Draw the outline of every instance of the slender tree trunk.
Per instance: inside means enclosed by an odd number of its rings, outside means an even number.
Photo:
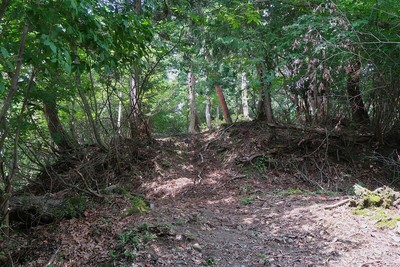
[[[140,109],[141,109],[139,93],[139,74],[137,68],[133,67],[132,70],[130,78],[130,98],[131,110],[129,116],[131,135],[131,139],[135,139],[139,138],[140,134]]]
[[[222,89],[220,85],[216,85],[215,87],[220,103],[223,113],[223,115],[225,122],[230,124],[234,122],[232,121],[228,107],[226,103]]]
[[[219,121],[220,119],[220,109],[217,105],[216,110],[216,120]]]
[[[245,120],[250,120],[249,113],[248,101],[247,92],[247,87],[248,83],[247,79],[246,74],[244,71],[242,74],[241,93],[241,99],[242,103],[243,115]]]
[[[24,51],[26,43],[26,39],[28,32],[28,24],[24,25],[23,31],[21,35],[21,39],[17,58],[11,82],[11,86],[5,101],[3,103],[3,107],[1,108],[0,115],[0,128],[5,120],[8,111],[12,103],[13,98],[17,91],[18,87],[18,82],[22,64],[23,56]],[[1,146],[0,149],[1,151]]]
[[[122,134],[121,133],[122,119],[122,93],[120,90],[118,93],[118,108],[117,123],[117,127],[118,135]]]
[[[318,98],[319,96],[318,87],[316,83],[317,82],[314,81],[312,85],[312,110],[314,121],[315,122],[317,123],[318,121],[318,115],[319,105]],[[317,75],[314,72],[314,76],[315,76]],[[316,77],[315,78],[316,81]]]
[[[303,95],[305,111],[305,116],[307,124],[312,122],[312,96],[311,91],[308,86],[307,88]]]
[[[130,127],[131,133],[131,138],[134,139],[150,138],[151,133],[149,129],[150,129],[150,125],[147,124],[147,120],[143,116],[142,112],[141,93],[141,82],[142,82],[140,78],[141,72],[138,67],[134,66],[131,70],[130,83],[130,96],[131,108],[129,116]],[[132,6],[133,12],[139,15],[142,11],[142,0],[134,0]]]
[[[134,0],[134,11],[137,11],[135,12],[140,13],[141,11],[142,4],[142,0]]]
[[[265,67],[265,63],[263,62],[257,66],[257,72],[259,77],[260,85],[260,99],[258,107],[258,119],[262,120],[266,120],[269,123],[273,123],[274,121],[272,106],[271,94],[268,87],[269,85],[265,80],[265,73],[264,75]]]
[[[360,81],[361,63],[358,61],[354,61],[348,64],[347,71],[347,91],[349,99],[349,103],[351,108],[352,114],[352,118],[354,122],[362,124],[369,124],[369,117],[368,113],[365,108],[360,90]]]
[[[92,113],[89,102],[88,101],[86,95],[82,92],[81,87],[81,77],[79,72],[77,72],[75,78],[76,85],[78,89],[79,94],[83,104],[84,110],[86,114],[88,120],[91,127],[97,144],[104,150],[106,149],[105,145],[102,140],[94,119]]]
[[[197,133],[199,129],[197,122],[196,115],[196,100],[195,83],[195,79],[192,68],[191,66],[188,74],[188,78],[189,98],[189,125],[188,132],[191,134]]]
[[[19,130],[21,125],[21,115],[19,119],[17,134],[15,134],[13,157],[11,164],[11,169],[8,174],[5,169],[7,168],[5,160],[0,160],[0,170],[4,186],[4,191],[0,190],[0,200],[1,214],[3,218],[0,218],[0,225],[4,225],[6,226],[4,230],[5,239],[7,240],[9,236],[9,199],[12,194],[12,180],[17,169],[18,157],[17,145],[18,147]],[[4,153],[3,149],[5,140],[7,133],[7,122],[6,118],[8,111],[12,104],[15,95],[18,89],[18,82],[22,65],[24,51],[29,27],[26,23],[23,29],[18,53],[15,65],[15,69],[12,75],[10,90],[9,90],[0,112],[0,154]],[[9,1],[3,1],[0,7],[0,21],[9,2]],[[26,105],[27,96],[26,95],[21,112],[22,115]],[[33,83],[34,74],[33,72],[28,89],[30,88]]]
[[[1,4],[0,5],[0,23],[4,15],[6,9],[11,1],[12,0],[3,0]]]
[[[211,100],[209,96],[207,96],[206,101],[206,106],[205,113],[207,126],[209,130],[212,130],[211,115],[210,113],[211,109]]]
[[[79,142],[79,138],[77,134],[75,119],[75,98],[72,98],[71,101],[67,101],[67,105],[69,116],[69,130],[74,140],[77,140],[78,144]]]
[[[22,106],[17,122],[17,127],[14,136],[13,149],[12,160],[9,172],[6,175],[4,161],[1,161],[0,165],[1,175],[3,179],[4,189],[4,193],[0,188],[0,206],[1,210],[0,217],[0,225],[6,226],[3,229],[3,234],[7,242],[9,236],[10,226],[9,228],[10,220],[10,199],[12,196],[13,190],[13,186],[12,182],[18,170],[19,158],[18,151],[18,147],[22,122],[27,105],[31,89],[34,83],[34,79],[36,74],[35,68],[32,72],[30,79],[24,98]],[[1,140],[3,143],[4,139]]]

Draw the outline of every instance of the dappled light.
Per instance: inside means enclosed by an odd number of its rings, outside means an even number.
[[[174,179],[173,179],[162,182],[161,184],[157,183],[151,183],[149,186],[143,185],[144,188],[150,190],[148,191],[153,191],[149,194],[151,195],[155,195],[165,197],[169,196],[173,196],[173,197],[180,193],[188,186],[193,184],[193,180],[185,177]]]

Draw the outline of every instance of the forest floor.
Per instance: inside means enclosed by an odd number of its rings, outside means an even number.
[[[191,136],[181,136],[157,138],[156,155],[147,161],[148,167],[139,174],[131,174],[136,180],[133,187],[129,185],[129,179],[125,179],[123,184],[132,195],[141,194],[150,208],[147,212],[130,212],[134,203],[126,194],[110,194],[103,200],[88,200],[86,209],[80,217],[31,228],[28,233],[15,236],[14,266],[234,266],[360,266],[400,266],[400,224],[389,227],[378,227],[382,219],[363,211],[361,216],[354,213],[355,209],[344,205],[332,207],[332,205],[350,197],[353,183],[361,183],[371,189],[394,181],[385,180],[385,166],[379,164],[367,155],[372,149],[354,142],[346,143],[346,137],[286,128],[277,128],[265,131],[254,123],[245,123],[231,127],[227,127],[218,131]],[[400,206],[382,212],[399,221]]]

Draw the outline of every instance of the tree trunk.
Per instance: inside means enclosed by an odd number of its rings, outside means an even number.
[[[3,0],[1,4],[0,5],[0,21],[1,21],[4,15],[5,11],[7,7],[11,1],[12,0]]]
[[[122,102],[122,93],[120,90],[118,93],[118,108],[117,123],[117,127],[118,135],[121,135],[122,117],[122,107],[123,109]]]
[[[11,82],[11,86],[5,101],[3,103],[3,107],[1,108],[0,115],[0,126],[1,128],[5,119],[8,111],[12,103],[13,98],[17,91],[18,87],[18,82],[22,64],[24,49],[25,49],[26,39],[28,32],[28,24],[24,25],[23,31],[21,35],[21,39],[17,58],[16,63]],[[1,146],[0,149],[1,151]]]
[[[83,107],[90,125],[93,131],[94,136],[97,144],[104,150],[106,150],[105,144],[104,144],[102,140],[94,119],[92,115],[92,112],[88,101],[86,96],[84,94],[81,89],[81,80],[79,71],[76,73],[75,80],[78,91],[79,94],[83,104]]]
[[[142,4],[142,0],[134,0],[133,6],[134,4],[133,8],[135,12],[140,13],[141,11]]]
[[[211,109],[211,100],[209,96],[207,96],[206,101],[206,106],[205,113],[207,126],[209,130],[212,130],[211,115],[210,113]]]
[[[0,187],[0,205],[1,209],[0,224],[4,225],[3,234],[6,240],[8,240],[9,236],[10,228],[10,198],[13,194],[12,181],[8,175],[4,176],[3,174],[4,193]],[[2,168],[3,170],[3,165]]]
[[[9,238],[10,226],[10,199],[13,193],[13,184],[12,182],[19,168],[18,167],[19,162],[18,147],[20,137],[20,133],[25,110],[28,104],[28,101],[31,89],[34,83],[36,73],[35,69],[33,69],[23,102],[20,113],[18,117],[17,123],[17,127],[13,135],[14,135],[13,150],[12,159],[9,159],[11,162],[7,172],[4,170],[6,169],[4,160],[0,160],[0,165],[1,175],[3,182],[4,193],[0,187],[0,225],[4,226],[2,231],[3,231],[4,240],[7,242]],[[1,139],[0,147],[2,148],[4,143],[6,133],[3,133],[4,136]],[[0,150],[1,154],[4,150]],[[7,129],[2,129],[5,131]]]
[[[73,138],[73,139],[77,141],[77,143],[81,143],[78,141],[80,140],[78,135],[77,132],[76,128],[75,109],[75,98],[71,98],[71,100],[66,102],[67,107],[69,116],[69,123],[68,121],[69,127],[69,131],[71,134]]]
[[[249,113],[248,101],[247,92],[247,87],[248,83],[247,79],[246,74],[244,71],[242,74],[241,93],[241,99],[242,103],[243,115],[245,120],[250,120]]]
[[[56,100],[49,97],[44,97],[43,100],[44,108],[44,112],[47,122],[50,135],[53,141],[60,149],[62,153],[70,151],[75,148],[75,143],[70,135],[67,134],[62,125],[58,116],[56,105]]]
[[[129,116],[129,121],[131,133],[131,138],[138,140],[147,139],[151,137],[150,125],[146,124],[148,120],[144,118],[142,112],[141,93],[141,70],[137,67],[132,67],[131,71],[130,82],[130,96],[131,108]],[[142,10],[142,0],[134,0],[132,7],[133,11],[137,14],[141,14]]]
[[[233,122],[231,118],[229,110],[226,103],[222,89],[220,85],[216,85],[215,87],[220,103],[223,113],[223,115],[225,122],[230,124],[233,123]]]
[[[188,78],[189,98],[189,126],[188,131],[190,134],[194,134],[198,132],[199,130],[198,120],[196,118],[196,101],[195,82],[195,78],[191,66],[188,74]]]
[[[217,105],[216,109],[216,113],[215,117],[218,122],[220,119],[220,109]]]
[[[350,105],[352,113],[352,118],[354,122],[362,124],[369,124],[369,117],[368,113],[365,108],[360,90],[360,81],[361,63],[358,61],[350,62],[347,68],[347,91]]]
[[[265,79],[265,63],[263,62],[257,66],[257,72],[259,77],[260,85],[260,99],[258,107],[258,114],[257,118],[260,120],[265,120],[269,123],[273,123],[274,121],[272,106],[271,94],[268,87],[269,85]]]
[[[137,68],[133,66],[130,78],[130,100],[131,108],[129,116],[130,127],[131,133],[131,138],[133,139],[137,139],[141,136],[140,129],[140,122],[141,108],[139,86],[139,81],[140,83],[139,76],[139,72]]]
[[[0,190],[0,205],[1,211],[0,225],[4,225],[3,233],[6,241],[9,236],[9,199],[12,194],[12,180],[17,168],[18,157],[17,152],[18,140],[19,134],[16,134],[16,140],[14,143],[14,152],[13,159],[1,160],[0,163],[0,169],[3,180],[4,187],[4,191]],[[10,107],[11,107],[14,97],[18,89],[18,82],[22,65],[24,51],[29,28],[27,24],[25,24],[21,35],[21,39],[17,57],[15,65],[15,69],[12,75],[10,89],[5,100],[3,101],[3,105],[0,112],[0,153],[3,154],[3,149],[5,140],[7,133],[7,122],[6,117]],[[0,20],[1,20],[9,1],[3,1],[0,7],[1,9]],[[6,174],[6,164],[10,164],[11,168],[10,172]],[[33,82],[33,77],[30,83]],[[20,125],[19,123],[18,130]]]

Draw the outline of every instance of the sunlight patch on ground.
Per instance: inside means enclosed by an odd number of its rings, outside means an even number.
[[[216,170],[207,174],[207,179],[206,179],[208,184],[214,184],[220,182],[223,177],[228,175],[226,173],[220,170]]]
[[[260,221],[260,220],[257,215],[253,215],[250,217],[244,218],[242,221],[243,224],[249,224],[249,225]]]
[[[179,165],[180,168],[184,171],[188,171],[192,172],[194,170],[194,166],[191,164],[186,164],[184,165]]]
[[[211,200],[207,201],[207,204],[212,205],[223,203],[226,204],[230,204],[236,202],[235,198],[231,197],[226,197],[228,198],[225,198],[217,200]]]
[[[161,193],[165,196],[174,196],[182,191],[182,189],[183,189],[188,186],[193,185],[193,180],[186,177],[182,177],[175,179],[166,181],[161,185],[160,185],[156,183],[152,183],[146,186],[145,184],[145,187],[152,190],[155,194],[160,193]]]

